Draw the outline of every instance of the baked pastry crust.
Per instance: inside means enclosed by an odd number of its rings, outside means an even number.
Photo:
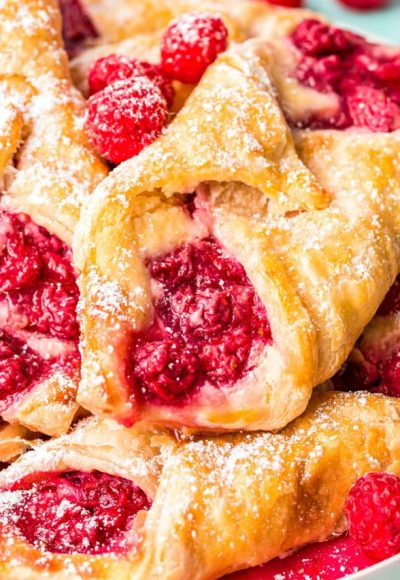
[[[328,392],[314,395],[307,412],[279,434],[262,433],[229,435],[177,443],[168,432],[152,433],[140,425],[127,429],[110,421],[91,419],[69,435],[42,445],[38,450],[26,454],[0,475],[0,484],[7,487],[25,475],[48,470],[97,469],[132,479],[154,499],[149,511],[138,516],[130,533],[137,534],[137,549],[123,555],[93,556],[51,554],[39,552],[15,536],[4,524],[0,540],[0,571],[3,578],[40,578],[42,573],[51,578],[121,578],[178,580],[215,578],[229,572],[260,564],[310,542],[322,541],[346,528],[343,512],[347,494],[357,478],[370,471],[400,472],[400,404],[397,400],[377,395]]]
[[[11,425],[6,423],[0,424],[0,463],[8,463],[15,459],[24,452],[33,447],[39,443],[38,434],[32,432],[20,425]]]
[[[84,100],[72,84],[60,32],[60,16],[57,2],[52,0],[9,0],[0,6],[0,91],[3,107],[0,123],[0,170],[2,177],[2,194],[0,205],[2,209],[28,214],[34,221],[69,244],[79,215],[81,204],[109,171],[88,144],[83,128]],[[21,423],[32,429],[53,435],[66,432],[78,408],[75,398],[79,376],[79,369],[73,374],[59,369],[9,406],[2,415],[7,421]]]
[[[8,127],[9,135],[0,138],[8,140],[7,163],[16,155],[15,166],[8,171],[4,180],[2,204],[30,215],[35,222],[43,226],[67,243],[71,243],[72,233],[79,215],[81,205],[88,195],[107,173],[107,168],[95,154],[88,142],[83,129],[84,101],[71,82],[67,57],[63,49],[60,28],[60,16],[57,2],[40,0],[11,0],[1,6],[0,13],[0,91],[2,102],[16,110],[15,114]],[[7,165],[0,159],[2,169]]]
[[[74,239],[76,263],[80,272],[83,370],[78,399],[90,411],[128,421],[140,420],[209,429],[280,429],[305,409],[313,387],[331,377],[346,358],[361,331],[373,315],[400,268],[397,228],[398,198],[391,193],[394,182],[398,188],[398,134],[374,137],[348,136],[338,132],[306,132],[295,136],[302,163],[275,97],[275,92],[268,73],[271,55],[264,42],[249,41],[228,51],[210,68],[164,136],[137,157],[121,165],[97,189],[86,208]],[[199,234],[179,207],[184,195],[195,190],[207,196],[213,232],[227,250],[239,259],[267,310],[273,341],[257,371],[233,389],[214,389],[211,395],[194,394],[189,405],[153,405],[132,400],[125,374],[126,354],[131,333],[145,327],[152,315],[152,294],[144,259],[167,252]],[[376,160],[380,165],[371,168],[370,156],[378,152],[381,139],[388,145]],[[374,177],[373,183],[364,184],[360,177],[365,172]],[[338,174],[334,152],[340,150],[341,178]],[[361,186],[357,194],[346,182]],[[234,110],[236,127],[230,126]],[[333,170],[324,175],[327,164]]]

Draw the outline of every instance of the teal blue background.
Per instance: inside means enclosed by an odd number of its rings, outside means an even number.
[[[387,9],[365,13],[358,12],[344,8],[335,0],[309,0],[305,2],[309,8],[323,12],[331,19],[336,22],[345,23],[353,27],[359,28],[396,43],[400,45],[400,0],[392,0],[391,5]]]
[[[309,8],[323,12],[333,21],[337,23],[346,24],[400,45],[400,0],[392,0],[391,6],[387,9],[366,13],[362,13],[344,8],[335,0],[308,0],[306,3]],[[378,570],[366,570],[355,578],[360,578],[360,580],[400,580],[400,560],[398,559],[385,565],[381,564]]]

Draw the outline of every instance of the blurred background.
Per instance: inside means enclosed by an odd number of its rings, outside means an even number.
[[[337,0],[309,0],[305,2],[309,8],[323,12],[331,19],[338,23],[343,23],[369,32],[383,38],[400,44],[400,0],[392,0],[388,8],[369,12],[360,12],[344,8]]]

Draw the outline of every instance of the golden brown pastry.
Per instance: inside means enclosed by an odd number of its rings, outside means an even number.
[[[268,34],[271,28],[286,22],[288,11],[292,19],[298,12],[304,17],[310,11],[288,10],[269,5],[263,0],[249,0],[245,2],[241,0],[219,0],[213,3],[206,0],[175,0],[145,1],[129,0],[120,2],[118,9],[111,10],[107,1],[90,0],[84,3],[100,32],[100,36],[95,43],[84,50],[71,61],[71,71],[74,82],[85,95],[88,93],[87,77],[91,66],[98,59],[113,54],[128,56],[155,63],[160,62],[160,44],[163,33],[172,20],[190,12],[215,13],[221,16],[228,29],[230,43],[241,42],[249,38]],[[180,109],[190,92],[190,86],[175,82],[176,94],[174,110]]]
[[[398,271],[398,238],[396,232],[397,199],[388,188],[396,179],[397,134],[368,137],[355,134],[312,132],[298,135],[300,158],[277,101],[268,71],[270,51],[263,42],[251,41],[228,51],[210,68],[164,136],[135,158],[121,165],[98,188],[86,208],[75,238],[76,263],[80,272],[83,370],[78,400],[88,410],[129,423],[139,420],[208,429],[280,429],[305,409],[313,387],[332,376],[346,358],[366,323],[371,319]],[[363,144],[378,150],[381,140],[389,145],[380,153],[387,169],[385,177],[363,157]],[[344,187],[334,163],[345,165],[347,183],[357,182],[357,191]],[[375,182],[359,180],[360,169],[377,175]],[[342,153],[338,162],[324,144],[326,139]],[[355,161],[353,145],[361,141],[361,156]],[[333,172],[325,172],[328,157]]]
[[[1,97],[0,132],[1,153],[0,158],[1,183],[0,238],[1,253],[0,262],[0,414],[6,421],[19,423],[52,436],[67,431],[78,407],[75,400],[80,365],[78,347],[79,328],[76,320],[77,286],[69,243],[83,202],[108,171],[89,146],[83,129],[84,101],[71,82],[60,33],[60,16],[57,2],[38,0],[9,0],[0,6],[0,93]]]
[[[111,0],[84,0],[82,3],[98,29],[100,36],[99,42],[117,42],[143,34],[159,31],[167,26],[171,20],[187,12],[194,12],[217,13],[223,16],[228,22],[235,22],[243,30],[257,30],[263,18],[267,16],[272,12],[281,10],[271,6],[262,0],[250,0],[244,3],[239,0],[159,0],[119,0],[115,2]]]
[[[0,426],[0,462],[3,464],[9,463],[27,450],[38,444],[38,434],[32,432],[20,425],[11,425],[3,422]]]
[[[8,155],[13,164],[6,173],[3,189],[3,203],[17,210],[27,213],[40,224],[69,244],[82,202],[107,173],[106,168],[93,152],[87,141],[83,128],[84,101],[70,82],[67,57],[63,49],[60,33],[60,16],[57,3],[52,0],[7,1],[2,7],[0,14],[0,89],[3,104],[8,104],[19,112],[13,122],[14,132],[20,131],[20,139],[15,136]],[[40,52],[40,58],[35,57]]]
[[[343,510],[349,490],[359,477],[370,471],[386,471],[399,475],[399,402],[384,396],[363,394],[326,393],[314,396],[307,412],[279,434],[238,434],[178,443],[168,433],[148,431],[140,425],[127,429],[108,420],[88,420],[71,434],[43,445],[38,450],[26,454],[0,475],[1,546],[0,567],[2,578],[81,578],[190,579],[202,580],[219,577],[228,572],[256,565],[310,542],[322,541],[346,528]],[[112,480],[116,494],[108,506],[108,529],[101,525],[102,512],[98,512],[92,539],[83,542],[94,509],[87,498],[94,479],[103,490],[110,491],[106,484]],[[129,523],[115,515],[120,504],[128,514],[131,509],[129,490],[134,490],[139,511]],[[52,507],[59,510],[51,520],[45,519],[48,532],[43,533],[40,523]],[[118,493],[124,484],[125,493]],[[58,507],[63,500],[64,511]]]

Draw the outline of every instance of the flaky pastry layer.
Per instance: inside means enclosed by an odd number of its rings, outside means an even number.
[[[136,548],[125,554],[104,556],[64,555],[38,551],[19,538],[3,522],[0,543],[0,571],[3,578],[60,578],[110,578],[127,579],[210,580],[232,571],[260,564],[310,542],[322,541],[347,528],[343,513],[346,496],[356,479],[369,471],[382,471],[400,474],[400,444],[399,401],[378,395],[327,392],[314,396],[305,414],[278,434],[263,433],[230,435],[178,442],[167,432],[152,432],[140,425],[127,429],[108,420],[90,420],[80,426],[71,434],[43,445],[35,451],[26,454],[0,475],[0,485],[7,486],[34,472],[96,469],[131,479],[145,490],[154,501],[150,510],[137,516],[130,534],[136,538]]]
[[[371,136],[333,132],[299,132],[295,143],[276,99],[276,90],[269,74],[271,54],[267,45],[260,41],[249,41],[228,51],[210,68],[164,136],[136,157],[122,164],[97,189],[86,208],[75,238],[76,263],[80,271],[83,371],[78,401],[94,413],[109,415],[125,421],[140,420],[209,429],[280,429],[304,410],[314,387],[334,374],[343,363],[365,325],[371,319],[400,268],[397,230],[398,198],[393,189],[398,187],[398,134]],[[194,236],[191,223],[179,209],[183,194],[208,191],[210,228],[229,253],[239,260],[265,306],[274,340],[257,368],[239,384],[194,394],[188,405],[153,405],[134,400],[125,375],[127,348],[132,334],[145,328],[152,320],[152,297],[145,259],[165,253]],[[370,168],[370,156],[376,156],[376,163]],[[365,172],[371,176],[371,181],[361,179]]]
[[[58,236],[67,243],[71,243],[72,233],[79,216],[82,203],[109,171],[93,151],[86,138],[83,127],[84,101],[79,92],[73,87],[70,77],[67,57],[64,51],[61,36],[61,21],[58,3],[52,0],[10,0],[0,5],[0,93],[3,109],[0,119],[0,138],[1,208],[28,214],[35,222]],[[54,436],[66,432],[78,408],[75,398],[79,376],[58,370],[13,403],[2,415],[6,420],[21,423],[35,430]]]

